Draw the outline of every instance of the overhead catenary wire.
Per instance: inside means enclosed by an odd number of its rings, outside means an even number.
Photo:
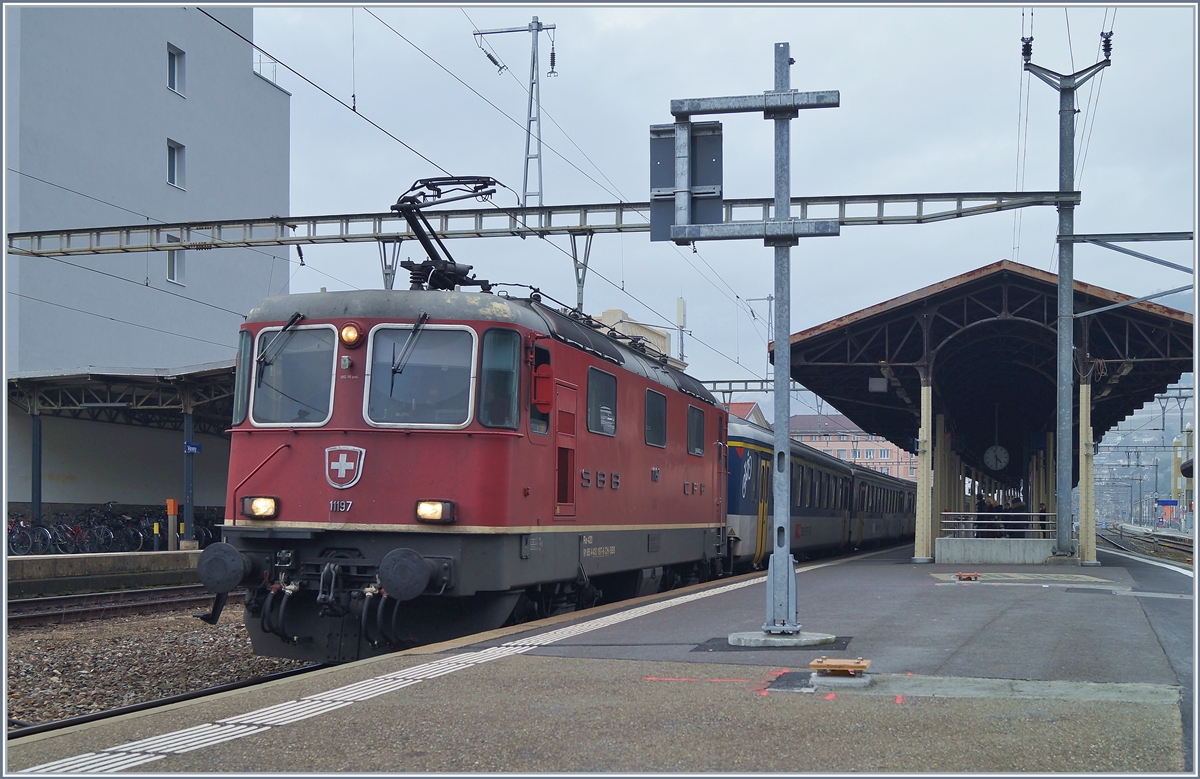
[[[167,224],[167,221],[91,195],[10,167],[6,170],[42,183],[121,210],[159,224]],[[288,257],[275,255],[254,247],[226,247],[230,248],[242,248],[273,260],[280,260],[293,263]],[[309,264],[308,268],[338,283],[354,289],[359,289],[352,284],[314,267]],[[214,248],[227,248],[219,246],[222,242],[214,236],[208,235],[217,246]],[[269,281],[267,295],[272,294]],[[149,287],[162,292],[168,292],[156,287]],[[147,285],[135,281],[142,287]],[[201,230],[200,235],[205,236]],[[272,274],[274,269],[272,262]]]
[[[409,39],[368,8],[363,8],[366,12],[376,19],[384,26],[437,66],[502,115],[515,125],[524,129],[521,122],[510,115],[452,71],[427,52],[422,49]],[[618,198],[622,202],[629,202],[619,190],[615,192],[610,190],[552,146],[543,141],[543,146],[555,154],[561,159],[611,196]],[[553,118],[549,116],[549,112],[544,112],[559,129],[584,156],[610,184],[612,183],[578,145],[570,137]],[[701,259],[710,270],[715,275],[732,291],[736,297],[735,303],[743,300],[736,292],[708,263],[701,255]],[[676,252],[690,265],[704,278],[711,284],[720,291],[716,284],[709,279],[681,252],[675,247]],[[473,20],[463,11],[468,21],[474,26]],[[567,251],[559,249],[569,256],[571,256]],[[615,183],[612,188],[617,189]]]
[[[202,9],[198,8],[203,14],[259,52],[271,58],[305,82],[359,117],[446,175],[453,175],[446,169],[362,113],[353,111],[349,105],[291,66],[275,57],[255,43]],[[592,273],[624,294],[670,326],[670,320],[627,290],[624,290],[601,273],[592,269]],[[475,93],[480,94],[452,73],[368,9],[364,9],[396,34],[445,70]],[[494,203],[490,203],[494,207],[512,216],[524,227],[529,227],[517,214]],[[727,360],[732,360],[699,338],[692,337],[696,342]],[[563,156],[564,161],[574,167],[603,189],[602,185]],[[551,241],[546,240],[552,247],[568,257],[573,257],[568,251]],[[478,95],[503,114],[502,110],[497,107],[482,95]],[[561,153],[551,149],[561,157]]]
[[[1022,65],[1020,69],[1018,105],[1017,154],[1015,181],[1016,191],[1023,191],[1028,148],[1029,102],[1031,76]],[[1013,261],[1019,261],[1021,230],[1023,223],[1023,209],[1014,209]],[[1030,20],[1029,41],[1033,39],[1033,9],[1030,8]],[[1024,8],[1022,9],[1022,40],[1026,40]]]
[[[34,301],[94,317],[160,333],[190,340],[197,341],[218,346],[232,350],[237,349],[234,345],[227,343],[222,343],[184,334],[127,321],[118,318],[81,309],[9,290],[8,294],[22,299]]]
[[[1090,82],[1088,100],[1083,122],[1085,133],[1080,136],[1080,148],[1076,153],[1077,168],[1075,172],[1077,189],[1082,178],[1090,145],[1091,134],[1094,129],[1105,73],[1103,69],[1095,79]],[[1097,45],[1097,61],[1103,51],[1105,27],[1110,37],[1113,31],[1117,9],[1113,7],[1111,21],[1108,17],[1108,9],[1105,10],[1105,16],[1101,26],[1101,38]],[[1093,104],[1093,94],[1095,99]]]

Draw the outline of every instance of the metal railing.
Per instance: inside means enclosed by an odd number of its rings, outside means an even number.
[[[254,71],[260,76],[269,80],[274,84],[278,82],[276,80],[277,72],[277,61],[265,55],[260,52],[256,52],[254,60]]]
[[[948,512],[941,512],[941,529],[943,537],[964,538],[1011,538],[1055,539],[1056,535],[1056,514],[1041,512]],[[1072,537],[1078,535],[1073,528]]]

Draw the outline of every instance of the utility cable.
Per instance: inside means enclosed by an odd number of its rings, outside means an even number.
[[[47,259],[73,267],[88,271],[137,286],[144,289],[149,289],[224,312],[236,315],[245,319],[248,315],[243,313],[180,294],[167,289],[152,287],[132,279],[74,263],[68,261],[62,257],[50,255],[37,255],[42,259]]]
[[[167,224],[166,220],[160,219],[120,205],[38,177],[10,167],[6,170],[39,182],[121,210],[160,224]],[[202,231],[198,231],[199,235],[211,238],[218,245],[214,248],[243,248],[273,260],[281,260],[291,263],[295,262],[289,258],[278,256],[254,247],[221,247],[220,244],[225,243],[211,234],[206,236]],[[310,269],[338,283],[354,289],[359,289],[347,282],[310,265]],[[268,286],[268,296],[272,292]],[[194,299],[188,298],[197,302],[203,302]],[[151,289],[160,289],[155,286]],[[274,269],[272,264],[272,274]]]
[[[237,347],[227,343],[214,342],[209,340],[135,323],[109,316],[87,311],[62,304],[49,301],[8,290],[8,294],[24,299],[42,303],[75,312],[143,329],[218,346],[233,350]]]
[[[452,175],[449,171],[419,152],[414,148],[363,114],[355,111],[343,101],[286,63],[280,60],[255,43],[202,9],[198,7],[199,11],[259,52],[269,57],[284,67],[305,82],[352,112],[433,166],[447,175]],[[460,79],[368,9],[364,9],[386,27],[440,67],[507,117],[505,113],[467,84]],[[622,289],[597,271],[591,269],[593,273],[643,306],[664,321],[670,323],[668,319],[627,291]],[[562,159],[603,189],[602,185],[552,148],[547,145],[554,153],[559,155]],[[527,229],[532,229],[513,212],[495,204],[491,204],[500,210],[504,211],[515,218]],[[566,256],[571,257],[570,253],[550,240],[548,243]],[[694,339],[709,348],[713,348],[696,339]]]
[[[364,10],[395,34],[457,81],[491,106],[511,122],[520,127],[522,123],[509,115],[470,85],[382,19],[368,8],[364,8]],[[608,190],[598,181],[558,151],[543,141],[543,146],[557,155],[565,162],[605,191],[609,195],[619,198],[618,195]],[[528,128],[523,128],[524,132],[529,132]]]
[[[1097,78],[1091,85],[1089,90],[1088,105],[1085,115],[1084,124],[1087,128],[1085,139],[1081,139],[1082,153],[1077,153],[1076,158],[1079,162],[1076,174],[1076,189],[1079,189],[1079,181],[1082,177],[1090,144],[1091,135],[1094,128],[1105,73],[1102,69]],[[1105,11],[1105,19],[1102,23],[1102,31],[1106,25],[1111,36],[1117,10],[1114,7],[1111,21],[1108,17],[1108,10]],[[1097,60],[1103,48],[1103,36],[1097,47]],[[1091,105],[1093,92],[1095,96],[1095,106]],[[1090,114],[1090,126],[1087,120]]]
[[[615,192],[604,187],[589,176],[588,177],[608,194],[618,198],[619,202],[626,203],[631,202],[618,187],[574,140],[571,136],[554,118],[549,111],[543,107],[541,110],[568,140],[612,187]],[[405,38],[411,45],[473,92],[515,124],[520,125],[518,121],[509,116],[501,109],[442,65],[435,59],[417,47]],[[734,294],[734,299],[726,295],[737,306],[742,299],[733,288],[708,262],[705,258],[696,251],[693,244],[693,251],[699,255],[701,260],[718,279]],[[524,85],[511,69],[505,68],[518,86],[528,95],[528,87]],[[704,276],[677,246],[672,246],[675,250],[686,263],[691,265],[703,279]],[[543,141],[544,145],[577,170],[583,173],[583,171],[568,160],[561,154]],[[466,11],[460,7],[461,12],[474,29],[478,28]],[[645,213],[639,212],[643,218],[648,218]],[[488,44],[494,56],[496,51]],[[715,287],[720,290],[712,281],[706,278]]]
[[[355,114],[429,164],[448,176],[454,175],[447,170],[360,112],[320,86],[293,68],[267,52],[251,40],[214,17],[203,9],[196,7],[200,12],[245,42],[253,48],[281,65],[305,82]]]

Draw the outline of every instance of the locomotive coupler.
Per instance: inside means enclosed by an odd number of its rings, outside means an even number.
[[[339,577],[341,573],[341,567],[331,562],[323,567],[321,572],[318,595],[316,599],[318,604],[333,604],[337,596]]]

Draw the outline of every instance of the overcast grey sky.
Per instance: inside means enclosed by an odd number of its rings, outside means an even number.
[[[521,190],[530,33],[489,36],[485,41],[510,70],[500,75],[477,44],[472,30],[553,23],[558,76],[541,80],[545,205],[648,200],[650,124],[671,122],[671,99],[747,94],[772,89],[772,43],[791,43],[793,89],[840,91],[841,107],[803,112],[792,124],[792,191],[795,196],[1057,189],[1058,94],[1022,72],[1021,37],[1034,34],[1033,62],[1066,75],[1099,61],[1100,30],[1114,30],[1112,65],[1078,91],[1076,184],[1083,197],[1075,218],[1076,232],[1193,231],[1196,207],[1196,5],[892,7],[806,6],[715,7],[511,6],[490,4],[476,6],[266,7],[255,10],[255,40],[263,49],[349,104],[353,92],[359,111],[445,170],[457,175],[488,175]],[[772,251],[756,241],[709,242],[692,250],[649,241],[646,233],[595,237],[584,303],[589,314],[619,306],[637,321],[673,327],[677,296],[688,300],[688,371],[702,380],[762,377],[766,370],[767,304],[746,302],[772,294]],[[1053,272],[1057,214],[1050,206],[922,225],[844,227],[841,236],[805,239],[792,252],[792,333],[1004,258]],[[416,179],[444,173],[280,66],[276,81],[292,93],[292,215],[385,211]],[[453,241],[449,249],[486,279],[537,285],[559,300],[574,302],[575,285],[566,237],[543,241],[502,238]],[[724,124],[724,182],[726,197],[772,196],[772,123],[748,114],[718,117]],[[382,287],[377,248],[370,244],[307,248],[291,291]],[[1180,286],[1191,280],[1184,274],[1093,246],[1076,248],[1076,278],[1135,296]],[[1163,259],[1193,265],[1193,242],[1142,244],[1138,249]],[[549,70],[550,35],[540,39],[542,74]],[[406,244],[401,256],[422,259],[416,243]],[[502,190],[495,202],[515,206],[516,195]]]

